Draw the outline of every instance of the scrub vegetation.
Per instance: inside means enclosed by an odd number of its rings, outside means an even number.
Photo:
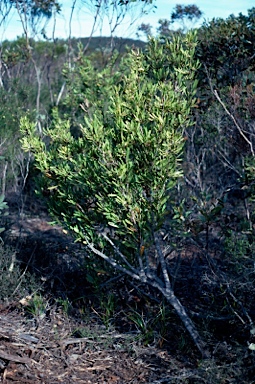
[[[0,61],[0,144],[1,236],[0,259],[1,309],[18,327],[3,338],[10,355],[0,352],[0,370],[7,381],[27,382],[29,375],[24,366],[30,360],[34,382],[50,382],[50,372],[57,369],[59,377],[55,382],[160,383],[252,383],[254,379],[255,322],[254,293],[255,263],[255,195],[254,76],[255,7],[246,15],[230,16],[226,19],[215,19],[195,29],[190,26],[202,16],[196,5],[185,6],[177,5],[168,20],[160,20],[156,36],[152,36],[152,25],[141,24],[137,33],[144,33],[148,41],[114,38],[98,38],[51,40],[30,38],[29,28],[61,11],[56,1],[30,3],[27,9],[22,8],[23,2],[6,2],[2,6],[7,13],[8,6],[16,6],[24,23],[24,36],[1,44]],[[71,381],[65,381],[62,351],[70,369]],[[38,340],[42,340],[54,363],[37,347]],[[40,369],[45,363],[48,372],[43,379]],[[16,338],[23,341],[18,355]],[[99,353],[106,359],[99,363]],[[15,375],[19,363],[19,380]],[[82,358],[85,351],[91,359]]]

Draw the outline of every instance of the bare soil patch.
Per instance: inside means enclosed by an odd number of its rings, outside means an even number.
[[[182,369],[181,364],[176,362],[166,351],[151,347],[146,348],[139,345],[132,334],[121,334],[114,331],[108,331],[97,324],[90,323],[82,326],[87,327],[87,336],[79,338],[72,336],[75,329],[79,324],[64,315],[55,308],[51,308],[50,314],[43,319],[29,319],[19,310],[14,307],[0,307],[0,336],[1,340],[0,351],[0,382],[7,383],[43,383],[47,384],[62,383],[90,383],[94,384],[111,383],[121,384],[128,383],[157,383],[160,377],[164,383],[163,378]]]

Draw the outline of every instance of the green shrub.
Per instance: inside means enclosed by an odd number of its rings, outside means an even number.
[[[80,106],[84,113],[84,121],[80,126],[80,137],[73,137],[69,120],[60,118],[55,109],[52,125],[44,131],[44,137],[38,136],[35,129],[35,125],[26,118],[21,120],[22,143],[24,150],[31,151],[34,155],[36,168],[41,172],[41,188],[48,197],[48,201],[51,213],[74,234],[77,240],[83,242],[92,255],[101,258],[115,270],[123,272],[133,279],[149,285],[159,290],[176,310],[200,351],[205,354],[204,344],[182,305],[176,297],[171,286],[169,270],[163,253],[160,235],[160,230],[166,219],[170,202],[170,192],[175,186],[181,175],[180,165],[184,146],[183,132],[185,128],[191,124],[189,115],[196,102],[195,98],[196,86],[195,74],[199,64],[194,58],[196,43],[196,33],[192,32],[183,37],[177,36],[163,45],[157,40],[151,40],[145,53],[134,51],[124,57],[120,67],[112,77],[105,78],[106,72],[93,72],[94,83],[90,84],[91,66],[87,61],[78,69],[84,85]]]

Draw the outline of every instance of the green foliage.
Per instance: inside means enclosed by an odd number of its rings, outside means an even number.
[[[195,129],[187,129],[187,144],[185,150],[185,159],[188,165],[185,170],[185,175],[192,189],[185,190],[185,196],[193,193],[202,203],[204,194],[212,197],[207,203],[212,207],[222,200],[225,205],[223,212],[229,214],[228,189],[240,189],[248,187],[248,195],[252,190],[252,178],[249,180],[246,164],[255,144],[253,132],[254,107],[254,59],[252,47],[254,43],[254,9],[250,9],[247,15],[230,16],[226,19],[213,19],[210,23],[205,23],[198,30],[198,43],[195,56],[202,62],[198,72],[199,83],[197,95],[200,99],[197,108],[197,112],[194,117],[196,121]],[[243,208],[245,201],[239,198],[239,214]],[[214,95],[216,89],[221,102]],[[238,202],[236,198],[235,206]]]
[[[100,313],[98,313],[99,317],[100,317],[104,324],[107,329],[110,327],[113,317],[116,312],[116,308],[117,306],[115,294],[110,292],[108,295],[103,295],[100,302]]]
[[[18,126],[21,116],[25,113],[30,116],[34,115],[29,111],[29,105],[32,106],[32,100],[30,99],[34,99],[34,90],[30,86],[23,84],[18,79],[14,79],[8,83],[8,92],[5,88],[0,88],[1,105],[0,108],[0,135],[1,139],[10,139],[15,140],[19,134]]]
[[[171,27],[171,23],[170,20],[166,19],[159,19],[158,23],[159,25],[157,29],[158,34],[162,37],[160,38],[168,37],[168,38],[174,33],[172,29],[169,27]]]
[[[153,320],[151,319],[147,319],[146,316],[145,317],[143,313],[140,313],[134,310],[130,309],[130,311],[127,316],[129,321],[133,322],[143,340],[144,344],[147,345],[153,342],[154,341],[155,333],[153,325]]]
[[[101,233],[107,233],[130,259],[144,245],[149,247],[152,241],[152,231],[157,231],[163,223],[169,198],[169,190],[174,187],[181,174],[180,164],[184,141],[182,136],[184,128],[190,124],[189,114],[195,103],[194,97],[196,88],[195,74],[198,64],[194,59],[196,42],[194,33],[190,33],[184,38],[177,37],[163,46],[156,40],[151,40],[146,53],[141,53],[134,51],[124,58],[119,69],[110,78],[111,66],[102,72],[93,70],[87,58],[78,69],[78,82],[82,81],[83,93],[77,95],[83,103],[84,121],[80,126],[81,137],[75,138],[71,133],[68,119],[60,119],[58,112],[54,110],[52,126],[44,130],[45,140],[36,134],[35,127],[27,118],[22,118],[21,127],[23,149],[34,153],[36,167],[41,171],[43,189],[48,191],[48,202],[52,213],[74,233],[77,239],[86,243],[95,243],[102,248],[105,246]],[[168,64],[160,69],[155,64],[155,59]],[[73,83],[76,90],[76,79]]]
[[[115,66],[118,53],[116,52],[110,59],[107,64],[103,69],[99,69],[97,61],[97,56],[95,59],[94,55],[84,56],[82,53],[83,46],[79,45],[79,66],[74,66],[71,70],[67,64],[63,71],[66,80],[67,94],[65,99],[59,109],[59,113],[62,113],[66,119],[70,121],[72,132],[74,134],[80,131],[79,127],[84,121],[84,115],[92,116],[95,110],[99,108],[103,109],[107,107],[105,100],[107,100],[109,96],[109,89],[120,80],[120,73],[115,73]]]
[[[66,299],[60,298],[58,298],[56,302],[57,302],[57,303],[62,309],[64,315],[67,316],[68,316],[71,308],[71,304],[69,300],[70,299],[64,298]]]
[[[8,207],[7,203],[4,201],[5,197],[3,194],[1,195],[0,196],[0,210],[1,220],[0,222],[2,223],[3,216],[6,216]],[[5,231],[5,227],[0,227],[0,234]]]
[[[190,5],[185,5],[177,4],[171,14],[171,22],[181,21],[183,23],[185,19],[189,20],[190,21],[198,20],[201,18],[202,14],[202,13],[198,7],[194,4]]]
[[[49,305],[46,299],[40,294],[35,293],[35,294],[29,297],[28,300],[27,304],[25,307],[26,312],[31,315],[38,320],[42,320],[45,317],[47,309],[48,309]]]
[[[32,87],[26,84],[21,80],[17,79],[9,80],[8,89],[0,88],[0,96],[1,100],[0,109],[0,144],[1,148],[0,169],[0,187],[2,192],[6,193],[10,187],[14,189],[17,187],[17,182],[21,169],[23,156],[21,153],[21,147],[19,141],[19,122],[22,115],[27,114],[27,116],[34,117],[33,111],[29,110],[29,106],[31,106],[34,94]]]
[[[35,24],[38,20],[36,19],[44,17],[48,18],[52,17],[54,10],[55,10],[60,13],[61,8],[59,3],[55,0],[27,0],[25,4],[21,1],[7,0],[3,0],[3,2],[6,6],[9,3],[15,6],[19,11],[32,19]]]
[[[8,206],[6,202],[4,200],[5,196],[4,198],[4,195],[0,195],[0,213],[8,208]]]
[[[248,67],[254,67],[255,59],[253,53],[254,40],[255,36],[254,32],[255,28],[255,8],[248,10],[248,15],[239,14],[238,16],[231,15],[226,19],[217,18],[205,24],[200,28],[198,33],[199,41],[197,48],[197,56],[201,62],[207,66],[210,76],[216,79],[218,86],[233,84],[239,79]],[[200,68],[203,72],[203,67]]]
[[[167,38],[171,38],[172,34],[179,33],[183,33],[192,27],[194,28],[194,24],[201,18],[202,14],[200,10],[195,4],[191,5],[185,5],[177,4],[173,10],[171,14],[170,19],[160,19],[158,22],[159,25],[157,29],[158,33],[162,39]],[[140,30],[146,33],[146,37],[149,34],[145,32],[150,31],[150,25],[142,24],[139,30]],[[178,33],[174,28],[175,23],[179,23]]]
[[[250,257],[253,250],[253,244],[251,244],[249,240],[249,236],[247,236],[247,233],[240,233],[238,234],[233,231],[229,231],[228,235],[225,240],[225,251],[226,251],[228,255],[230,255],[232,260],[234,261],[238,261],[243,262],[246,257],[246,260],[249,256]]]
[[[19,63],[26,63],[29,59],[29,53],[27,49],[27,43],[25,37],[18,37],[16,40],[12,41],[5,40],[1,45],[1,58],[3,61],[4,65],[9,67],[10,68],[18,64]]]

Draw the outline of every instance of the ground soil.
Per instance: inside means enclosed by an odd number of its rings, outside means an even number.
[[[43,319],[29,320],[18,310],[13,307],[0,307],[0,336],[1,340],[0,351],[0,363],[1,371],[0,382],[7,383],[43,383],[47,384],[62,383],[101,383],[114,383],[118,384],[131,383],[157,383],[160,377],[161,381],[181,368],[175,361],[175,367],[170,356],[166,351],[151,347],[138,347],[130,335],[107,331],[103,329],[98,329],[96,324],[90,325],[91,333],[86,336],[78,338],[72,337],[72,333],[77,324],[66,317],[59,311],[51,309],[51,313]]]
[[[10,210],[4,236],[5,243],[13,248],[14,264],[19,266],[22,273],[15,287],[15,295],[0,303],[0,383],[39,383],[43,384],[68,383],[102,384],[106,383],[127,384],[145,383],[152,384],[166,383],[215,384],[253,384],[255,360],[253,354],[246,349],[250,333],[246,325],[235,327],[235,314],[208,322],[207,311],[214,312],[209,294],[215,289],[208,273],[208,259],[218,261],[219,256],[217,247],[207,254],[197,245],[191,244],[176,256],[173,252],[169,261],[180,278],[175,281],[175,289],[180,299],[187,309],[191,302],[194,317],[203,331],[203,337],[207,336],[213,358],[204,362],[171,308],[166,316],[166,329],[158,328],[153,313],[158,316],[161,304],[161,298],[156,296],[150,301],[150,292],[130,286],[120,277],[117,288],[113,285],[102,284],[100,290],[94,291],[89,281],[89,271],[84,268],[84,249],[65,234],[60,226],[49,224],[50,219],[45,209],[40,204],[29,201],[22,205],[22,210],[9,201]],[[107,314],[107,306],[102,306],[100,291],[105,300],[107,293],[115,295],[118,306],[114,309],[116,313]],[[142,314],[144,321],[148,321],[145,334],[130,319],[129,313]],[[44,309],[40,312],[31,304],[38,293],[43,300]],[[31,275],[36,279],[35,288],[30,287]],[[240,341],[232,336],[240,333]],[[21,284],[22,279],[27,281],[27,287]],[[108,276],[102,276],[104,282],[108,280]],[[98,271],[99,279],[103,272]],[[152,330],[148,325],[154,323]]]
[[[185,364],[175,359],[165,348],[160,348],[153,344],[145,346],[139,337],[139,333],[132,327],[122,327],[120,316],[119,327],[105,326],[98,315],[98,301],[93,293],[89,292],[90,288],[81,271],[84,258],[84,250],[64,233],[60,226],[48,224],[51,220],[43,206],[27,201],[20,211],[16,205],[9,201],[10,211],[6,224],[7,230],[4,235],[5,243],[12,247],[15,252],[15,261],[25,273],[35,275],[40,287],[43,288],[46,309],[40,313],[33,312],[29,303],[35,293],[18,289],[13,298],[3,302],[0,306],[0,383],[43,383],[47,384],[62,383],[80,383],[95,384],[114,383],[118,384],[133,383],[167,383],[170,377],[180,376],[180,371],[184,378],[186,370]],[[63,306],[56,304],[59,297],[63,296],[69,302],[80,293],[88,295],[82,304],[89,307],[85,317],[81,312],[81,304],[73,305],[69,313],[63,312]],[[132,301],[134,295],[126,299]]]

